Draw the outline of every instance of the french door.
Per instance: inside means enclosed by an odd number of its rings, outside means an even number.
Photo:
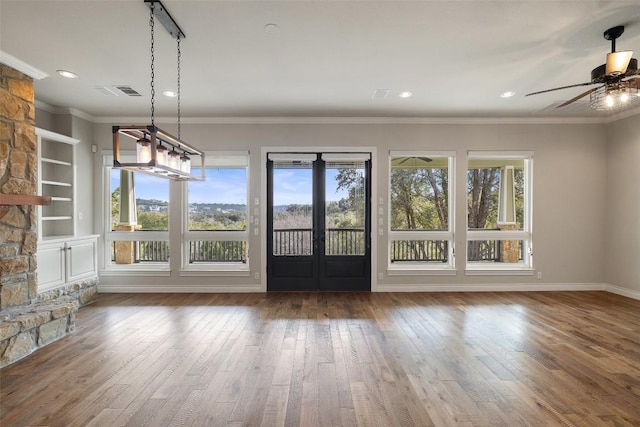
[[[371,257],[370,154],[364,153],[269,153],[267,168],[267,290],[272,291],[367,291],[371,289]]]

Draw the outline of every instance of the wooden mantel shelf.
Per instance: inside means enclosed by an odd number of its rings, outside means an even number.
[[[26,195],[0,194],[0,206],[27,205],[50,205],[52,200],[51,201],[51,197],[46,196]]]

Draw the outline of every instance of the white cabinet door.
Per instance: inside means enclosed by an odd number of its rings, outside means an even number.
[[[39,241],[38,246],[37,258],[38,262],[38,294],[84,279],[95,277],[97,273],[97,235],[85,238],[56,240],[52,241]]]
[[[96,239],[88,239],[84,240],[80,240],[67,242],[67,281],[70,282],[84,278],[94,276],[97,270],[97,244]]]
[[[39,244],[37,255],[38,269],[38,292],[47,291],[65,283],[66,282],[65,249],[65,242],[58,242],[49,244]]]

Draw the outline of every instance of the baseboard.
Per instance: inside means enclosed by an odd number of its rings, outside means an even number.
[[[640,291],[632,290],[609,284],[595,283],[546,283],[542,284],[520,283],[509,283],[507,284],[394,284],[377,285],[373,291],[378,292],[475,292],[554,291],[605,291],[634,299],[640,300]],[[99,293],[252,293],[260,293],[265,291],[262,285],[245,285],[223,286],[201,285],[179,286],[161,286],[157,284],[139,285],[116,285],[98,284]]]
[[[244,285],[224,286],[202,285],[174,286],[153,284],[143,285],[139,284],[135,285],[120,285],[122,284],[113,285],[99,284],[98,289],[99,293],[257,293],[264,292],[262,285]]]
[[[411,285],[403,284],[392,285],[394,284],[377,285],[375,292],[473,292],[526,291],[592,291],[605,290],[605,285],[600,283],[518,283],[496,284],[491,284],[409,284]]]
[[[607,284],[605,286],[605,291],[616,294],[630,298],[640,300],[640,291],[634,290],[629,289],[613,285]]]

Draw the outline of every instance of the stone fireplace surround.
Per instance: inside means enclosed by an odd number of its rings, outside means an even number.
[[[21,359],[39,348],[63,337],[75,329],[75,314],[78,307],[92,302],[97,294],[97,278],[69,284],[38,295],[37,284],[37,207],[32,205],[7,205],[0,205],[0,368]],[[37,190],[37,141],[35,131],[34,85],[31,77],[4,64],[0,64],[0,195],[35,195]]]

